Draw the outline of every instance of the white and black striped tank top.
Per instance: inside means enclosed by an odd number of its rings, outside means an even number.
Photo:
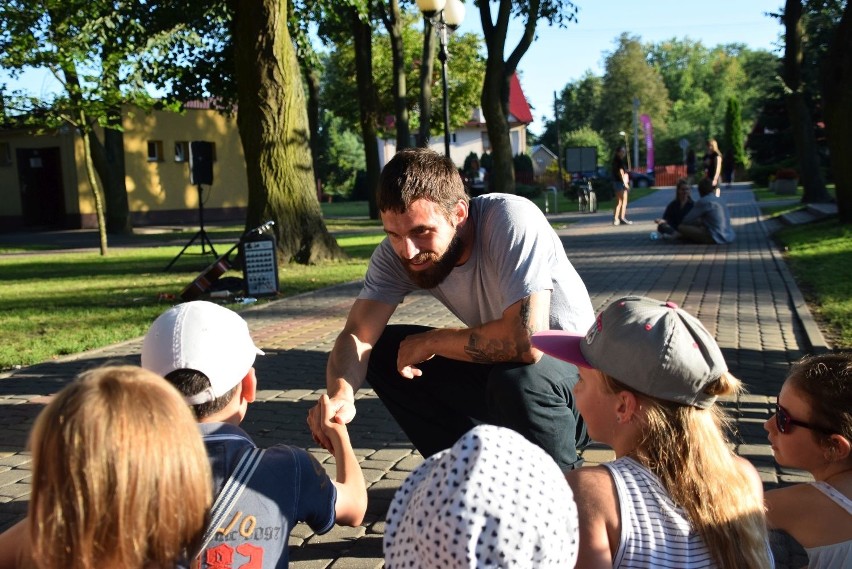
[[[613,564],[613,568],[636,569],[650,568],[661,569],[708,569],[717,567],[702,539],[694,532],[682,509],[674,503],[655,475],[630,457],[622,457],[612,462],[602,464],[611,471],[618,496],[622,528],[620,541]]]

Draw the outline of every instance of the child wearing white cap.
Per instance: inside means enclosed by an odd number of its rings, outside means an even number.
[[[577,508],[572,493],[555,461],[544,451],[513,430],[491,425],[480,425],[467,432],[450,448],[429,457],[409,475],[396,493],[389,509],[384,536],[385,565],[387,569],[464,569],[481,567],[550,569],[572,567],[577,558],[578,544]]]
[[[585,336],[562,331],[539,332],[533,336],[533,344],[541,351],[579,366],[581,378],[574,390],[578,406],[592,439],[608,444],[615,451],[616,461],[598,466],[574,470],[567,475],[580,509],[580,554],[577,567],[674,567],[767,568],[774,564],[768,545],[761,479],[752,465],[734,454],[723,430],[726,418],[715,403],[717,396],[734,395],[740,391],[740,382],[729,373],[718,344],[699,321],[672,303],[634,296],[622,298],[605,307]]]
[[[257,381],[253,366],[256,356],[264,354],[254,344],[245,321],[235,312],[210,302],[194,301],[172,307],[156,319],[144,338],[141,357],[143,367],[163,376],[176,386],[196,415],[212,467],[214,488],[217,495],[199,559],[201,568],[250,566],[260,569],[286,568],[288,564],[288,538],[294,525],[302,520],[319,534],[329,531],[335,523],[357,527],[363,520],[367,502],[366,486],[345,425],[334,421],[328,397],[323,395],[320,402],[323,413],[323,432],[331,440],[336,466],[336,480],[332,482],[320,464],[306,450],[280,444],[261,451],[239,426],[256,395]]]

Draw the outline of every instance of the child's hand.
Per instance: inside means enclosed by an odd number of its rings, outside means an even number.
[[[341,440],[341,438],[347,436],[348,432],[345,423],[338,413],[338,406],[330,400],[327,394],[322,394],[318,402],[321,412],[321,427],[324,435],[330,439],[333,445]]]

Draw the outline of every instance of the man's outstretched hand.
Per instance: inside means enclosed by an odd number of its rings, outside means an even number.
[[[314,407],[309,410],[307,422],[312,434],[314,441],[328,451],[333,454],[334,450],[334,445],[329,437],[334,435],[339,426],[348,424],[354,418],[356,413],[354,401],[344,398],[330,398],[324,393]]]

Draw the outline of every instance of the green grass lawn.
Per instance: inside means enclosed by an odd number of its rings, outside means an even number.
[[[836,348],[852,349],[852,227],[840,225],[835,218],[834,220],[784,228],[775,234],[776,239],[787,248],[787,257],[791,270],[817,317],[828,329],[829,342]]]
[[[182,290],[213,260],[212,256],[201,256],[195,247],[182,256],[169,272],[163,270],[194,233],[193,229],[172,232],[134,235],[134,247],[113,247],[105,258],[95,251],[0,255],[0,328],[5,333],[0,348],[0,370],[32,364],[137,337],[143,334],[152,320],[175,301]],[[819,318],[831,328],[832,344],[852,349],[852,230],[831,222],[784,229],[777,236],[789,249],[790,265]],[[350,202],[335,211],[347,211],[325,221],[350,259],[316,266],[282,265],[279,269],[280,294],[288,296],[362,278],[370,255],[383,236],[379,222],[367,219],[367,202]],[[208,227],[213,242],[236,242],[242,231],[242,226]],[[36,247],[17,245],[0,247],[0,253],[38,251]],[[633,200],[655,190],[637,189],[630,192]],[[610,201],[599,204],[599,210],[612,209]],[[237,270],[222,276],[243,276]],[[323,204],[323,211],[339,204]]]
[[[30,255],[3,255],[0,259],[0,327],[4,333],[0,348],[0,370],[28,365],[137,337],[143,334],[152,320],[175,301],[174,298],[214,259],[196,254],[185,254],[168,273],[162,270],[181,249],[177,246],[154,246],[111,250],[104,258],[96,252],[76,252]],[[349,256],[349,260],[312,266],[284,265],[278,269],[281,295],[288,296],[363,277],[369,256],[384,235],[377,229],[376,233],[340,236],[337,241]],[[222,276],[242,276],[241,272],[231,271]]]

